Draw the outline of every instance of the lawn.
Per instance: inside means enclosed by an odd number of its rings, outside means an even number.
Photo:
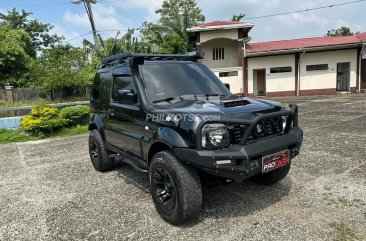
[[[13,142],[22,142],[36,140],[47,138],[55,137],[59,137],[76,135],[86,133],[88,132],[88,128],[87,124],[82,126],[79,125],[74,127],[63,129],[59,131],[50,133],[46,135],[42,136],[33,136],[25,133],[20,130],[12,130],[0,129],[0,144],[8,143]]]

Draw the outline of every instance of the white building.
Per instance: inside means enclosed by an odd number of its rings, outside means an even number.
[[[205,58],[200,62],[206,65],[225,83],[229,84],[230,88],[233,93],[244,93],[243,78],[243,74],[244,54],[243,50],[244,46],[244,40],[248,35],[248,33],[253,26],[252,24],[227,21],[217,21],[199,25],[187,30],[189,32],[196,42],[197,48],[203,50],[205,54]]]
[[[220,78],[223,82],[229,84],[232,92],[238,94],[260,96],[288,96],[320,94],[334,94],[338,92],[358,92],[366,88],[366,32],[352,36],[308,38],[300,39],[275,41],[244,44],[243,40],[253,26],[252,24],[224,21],[218,21],[200,25],[187,30],[195,38],[197,47],[205,52],[205,58],[202,62],[212,69]]]

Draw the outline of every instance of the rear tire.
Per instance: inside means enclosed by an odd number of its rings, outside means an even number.
[[[258,183],[265,185],[271,185],[276,183],[286,177],[289,172],[291,164],[287,164],[287,165],[280,167],[274,170],[267,173],[261,174],[258,175],[253,177],[253,180],[257,182]]]
[[[149,169],[150,190],[157,212],[168,222],[174,225],[179,225],[197,218],[202,204],[202,189],[200,179],[196,169],[184,163],[182,163],[169,151],[163,151],[156,154],[152,159]]]
[[[91,160],[92,163],[96,171],[103,172],[105,172],[111,170],[114,166],[114,159],[108,157],[108,153],[105,147],[104,142],[100,134],[97,130],[93,129],[90,133],[89,138],[89,152]]]

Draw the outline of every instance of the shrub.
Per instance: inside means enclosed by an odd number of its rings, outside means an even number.
[[[51,106],[47,106],[43,105],[44,106],[38,106],[31,109],[30,116],[34,118],[34,119],[49,120],[58,117],[59,113],[59,110],[56,108]]]
[[[42,134],[46,134],[57,130],[61,128],[67,124],[67,120],[59,118],[59,111],[57,108],[50,106],[38,106],[31,109],[30,115],[22,119],[20,123],[23,131],[38,135]]]
[[[31,116],[30,116],[23,118],[20,123],[22,130],[36,135],[40,135],[45,134],[59,130],[67,124],[68,120],[58,117],[51,119],[47,120],[37,119]]]
[[[90,116],[90,109],[88,106],[84,106],[81,105],[77,106],[66,107],[60,110],[60,118],[62,118],[68,120],[68,125],[72,126],[73,125],[78,125],[86,124],[89,122]]]
[[[22,119],[20,123],[21,127],[23,131],[28,132],[34,135],[47,135],[47,134],[58,130],[66,126],[80,125],[88,123],[90,114],[90,108],[87,106],[79,106],[65,107],[60,112],[57,108],[49,106],[38,106],[31,109],[30,115]]]

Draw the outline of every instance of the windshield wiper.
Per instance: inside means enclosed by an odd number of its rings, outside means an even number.
[[[180,97],[169,97],[164,99],[156,100],[152,101],[152,103],[167,102],[171,102],[171,101],[179,98],[181,100],[185,100],[183,98],[179,96]]]

